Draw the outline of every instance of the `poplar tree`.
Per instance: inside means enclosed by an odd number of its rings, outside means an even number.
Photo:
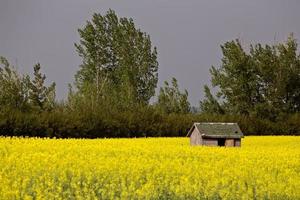
[[[113,10],[109,10],[105,15],[98,14],[94,14],[91,21],[87,21],[86,25],[81,29],[78,30],[80,37],[79,43],[74,44],[79,55],[82,59],[82,63],[79,70],[75,76],[75,85],[78,90],[78,94],[84,97],[93,99],[97,101],[104,98],[116,95],[118,102],[134,102],[147,104],[152,96],[154,96],[157,83],[158,76],[157,72],[158,68],[157,55],[156,47],[153,47],[149,35],[137,28],[131,18],[119,18]]]
[[[247,115],[251,115],[262,118],[267,118],[272,120],[276,120],[280,114],[288,114],[300,112],[300,54],[299,54],[296,41],[291,34],[285,42],[273,45],[264,45],[258,44],[250,46],[250,51],[246,52],[242,47],[241,43],[237,40],[228,42],[221,46],[223,55],[221,66],[217,68],[213,66],[210,70],[212,78],[212,85],[218,89],[217,97],[223,101],[218,102],[211,94],[208,87],[205,88],[206,98],[200,103],[203,112],[209,112],[213,111],[217,113],[221,110],[227,113]]]
[[[209,87],[206,84],[204,87],[205,97],[206,98],[202,101],[200,101],[200,111],[204,113],[215,114],[223,114],[225,113],[224,109],[220,104],[218,101],[212,94]]]

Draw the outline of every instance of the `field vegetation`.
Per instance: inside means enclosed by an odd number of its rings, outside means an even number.
[[[190,147],[188,138],[151,138],[129,139],[74,139],[0,138],[0,199],[150,199],[300,199],[300,138],[288,136],[272,136],[252,137],[243,138],[241,148],[208,147]]]

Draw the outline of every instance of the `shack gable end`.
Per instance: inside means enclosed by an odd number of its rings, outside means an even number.
[[[202,138],[197,128],[195,126],[194,128],[191,132],[190,139],[190,144],[193,145],[202,145]]]

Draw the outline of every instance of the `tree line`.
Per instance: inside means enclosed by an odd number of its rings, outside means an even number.
[[[118,17],[112,9],[103,15],[95,14],[78,32],[81,39],[75,45],[76,50],[83,61],[74,77],[74,83],[69,85],[68,98],[62,102],[57,102],[55,98],[55,83],[45,85],[46,76],[41,72],[42,68],[38,62],[33,68],[33,78],[26,74],[21,74],[2,56],[0,60],[0,135],[54,137],[64,138],[73,137],[87,138],[110,137],[185,136],[192,123],[198,121],[238,122],[246,134],[300,134],[300,57],[297,47],[297,42],[293,35],[289,36],[286,42],[273,45],[263,45],[259,44],[251,45],[249,50],[243,48],[239,40],[229,41],[221,46],[223,56],[219,67],[211,66],[211,84],[216,94],[212,93],[208,85],[204,86],[205,97],[199,104],[199,109],[192,109],[188,99],[188,91],[180,89],[178,81],[174,77],[170,82],[166,81],[155,97],[158,79],[158,73],[157,48],[153,46],[149,35],[135,26],[134,21],[130,18]],[[154,98],[158,99],[154,103],[150,103],[150,99]]]

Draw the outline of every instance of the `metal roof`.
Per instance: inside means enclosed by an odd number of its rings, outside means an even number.
[[[195,128],[198,130],[202,137],[211,138],[239,138],[243,137],[243,134],[239,127],[237,123],[194,123],[187,136],[190,136],[194,129]]]

